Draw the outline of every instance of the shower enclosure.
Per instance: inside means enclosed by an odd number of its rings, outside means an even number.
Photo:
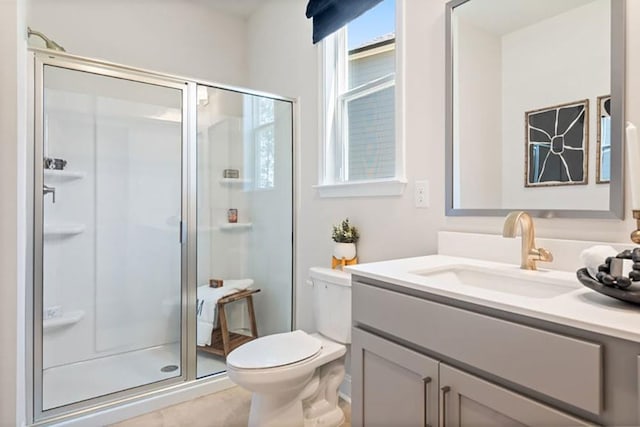
[[[219,327],[217,300],[246,288],[261,291],[253,295],[258,335],[287,331],[292,328],[293,298],[293,100],[66,55],[34,49],[34,109],[32,249],[31,356],[33,421],[68,417],[87,408],[110,405],[168,387],[174,387],[225,372],[224,355],[211,354],[210,334]],[[251,335],[246,298],[225,307],[226,326],[234,336]],[[209,283],[223,286],[213,289]]]

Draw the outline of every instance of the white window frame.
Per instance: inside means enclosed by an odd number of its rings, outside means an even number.
[[[405,177],[404,104],[405,97],[404,82],[404,0],[396,0],[395,63],[395,74],[388,75],[348,91],[348,65],[346,35],[345,29],[340,30],[323,40],[319,49],[320,79],[320,140],[318,185],[314,186],[318,191],[320,197],[345,197],[396,196],[403,194],[407,182]],[[342,142],[347,130],[346,120],[342,120],[342,109],[347,102],[395,85],[395,175],[391,178],[368,180],[348,181],[348,174],[340,174],[342,180],[336,180],[334,159],[336,150],[343,150],[343,165],[348,164],[348,153],[345,146]]]

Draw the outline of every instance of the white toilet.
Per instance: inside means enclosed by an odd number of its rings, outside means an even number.
[[[239,347],[227,356],[227,371],[230,379],[242,387],[253,392],[249,421],[249,427],[338,426],[344,422],[344,415],[338,404],[338,389],[344,378],[345,370],[344,366],[346,347],[351,341],[351,290],[350,275],[341,271],[315,267],[310,269],[310,277],[313,290],[313,313],[319,333],[309,334],[301,330],[261,337]]]

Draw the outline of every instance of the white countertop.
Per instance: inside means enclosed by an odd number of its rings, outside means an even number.
[[[598,293],[581,285],[577,279],[575,273],[540,268],[537,272],[520,270],[518,265],[440,255],[431,255],[422,257],[410,258],[356,265],[347,267],[347,271],[353,274],[386,282],[410,289],[526,316],[636,342],[640,342],[640,306],[635,306]],[[444,285],[431,278],[409,272],[422,271],[456,265],[468,265],[500,271],[507,275],[537,278],[562,281],[565,285],[576,289],[560,295],[548,298],[529,297],[464,285]]]

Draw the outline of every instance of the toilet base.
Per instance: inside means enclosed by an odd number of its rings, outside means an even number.
[[[276,394],[263,394],[254,392],[252,397],[248,427],[302,427],[303,411],[302,403],[298,396],[299,392],[292,394],[288,393]]]
[[[315,418],[304,418],[304,427],[337,427],[342,425],[345,421],[345,417],[343,411],[338,406],[332,410],[322,415]]]
[[[303,405],[302,401],[298,399],[280,404],[270,396],[261,395],[254,393],[252,398],[250,415],[248,425],[250,427],[339,427],[344,423],[345,419],[344,413],[340,407],[335,407],[322,414],[312,418],[308,418],[304,417]]]
[[[344,414],[339,406],[338,389],[344,377],[344,356],[341,357],[318,368],[309,376],[307,380],[302,382],[299,388],[290,388],[277,392],[266,393],[254,392],[252,399],[248,427],[337,427],[343,424],[345,419]]]

